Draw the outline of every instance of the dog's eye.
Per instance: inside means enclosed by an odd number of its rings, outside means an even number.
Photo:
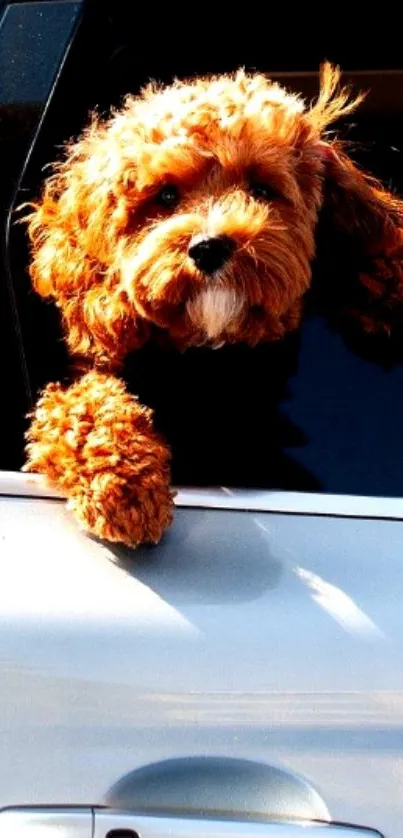
[[[180,198],[178,189],[174,184],[164,185],[157,194],[155,199],[158,204],[162,206],[167,208],[171,208],[175,207],[178,203]]]
[[[249,191],[253,198],[257,200],[270,202],[274,200],[279,197],[278,193],[274,187],[269,184],[263,182],[257,181],[252,181],[249,185]]]

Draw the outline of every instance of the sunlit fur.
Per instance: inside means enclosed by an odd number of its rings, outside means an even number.
[[[338,86],[339,72],[327,64],[322,69],[320,95],[311,107],[262,75],[244,73],[177,83],[163,90],[150,85],[139,97],[129,96],[122,107],[105,120],[94,117],[81,138],[68,146],[64,157],[45,184],[41,200],[30,209],[29,232],[32,245],[31,275],[34,287],[43,297],[53,297],[62,314],[70,352],[93,362],[97,369],[116,370],[128,353],[162,331],[181,349],[194,345],[244,342],[250,345],[278,339],[300,323],[304,295],[310,286],[319,216],[324,204],[334,230],[356,242],[363,261],[359,279],[370,301],[382,300],[382,306],[354,312],[367,331],[390,331],[390,309],[403,298],[402,203],[354,166],[337,141],[326,137],[327,126],[353,110],[359,102]],[[134,497],[140,505],[135,467],[129,478],[116,459],[123,391],[98,380],[95,387],[77,383],[61,397],[61,389],[46,390],[29,433],[29,468],[47,472],[73,496],[76,510],[85,493],[85,511],[79,514],[88,529],[128,544],[159,537],[170,516],[171,495],[166,491],[167,469],[160,470],[156,485],[166,507],[159,530],[146,523],[113,528],[113,483],[119,481],[115,509],[121,508],[123,490],[127,509]],[[75,448],[66,461],[66,445],[56,431],[75,423],[78,412],[97,431],[104,457],[111,456],[108,509],[98,493],[96,504],[89,488],[96,472],[108,469],[97,448],[82,441],[86,467]],[[205,276],[188,256],[189,243],[197,236],[228,236],[235,245],[231,258],[216,274]],[[173,210],[158,204],[158,191],[165,185],[174,185],[181,196]],[[160,443],[150,431],[143,433],[139,470]],[[91,405],[105,388],[113,405],[107,419]],[[255,195],[250,185],[257,181],[268,185],[272,193],[267,200]],[[132,401],[129,412],[132,418],[141,407]],[[106,422],[116,426],[110,435]],[[69,483],[63,477],[68,464]],[[130,433],[125,442],[130,450]]]
[[[192,296],[186,307],[187,314],[191,322],[200,333],[209,341],[214,342],[223,334],[229,334],[237,329],[239,321],[243,315],[246,302],[244,294],[238,290],[217,284],[202,289]]]

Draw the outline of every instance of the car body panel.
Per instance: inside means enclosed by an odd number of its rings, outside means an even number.
[[[367,824],[397,838],[402,818],[403,642],[401,604],[403,596],[402,525],[396,520],[209,508],[207,492],[202,506],[193,506],[195,495],[182,490],[173,528],[160,545],[132,551],[93,540],[80,533],[61,499],[22,496],[32,490],[32,478],[15,475],[8,480],[20,484],[20,495],[3,495],[0,500],[0,719],[0,806],[40,804],[99,804],[119,778],[137,767],[175,756],[214,755],[243,757],[279,765],[300,773],[317,788],[336,820]]]

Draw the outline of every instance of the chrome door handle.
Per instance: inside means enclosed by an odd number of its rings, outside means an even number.
[[[95,816],[95,825],[94,838],[257,838],[261,836],[267,838],[382,838],[379,832],[369,829],[314,822],[286,823],[275,822],[260,823],[204,819],[140,816],[107,812],[97,812]]]
[[[81,808],[65,807],[43,808],[36,807],[1,809],[0,814],[0,836],[6,838],[93,838],[94,813],[90,807]]]
[[[313,821],[274,821],[260,822],[225,820],[205,818],[152,816],[97,808],[41,808],[18,808],[0,811],[0,835],[9,838],[257,838],[261,836],[267,838],[382,838],[381,833],[373,829]]]
[[[327,823],[309,822],[271,822],[261,823],[174,817],[154,817],[108,811],[96,811],[94,838],[257,838],[261,836],[267,838],[382,838],[381,834],[376,830]]]
[[[375,830],[317,822],[264,823],[188,818],[154,817],[106,811],[100,811],[95,813],[95,823],[94,838],[257,838],[261,836],[267,838],[382,838],[381,834]]]

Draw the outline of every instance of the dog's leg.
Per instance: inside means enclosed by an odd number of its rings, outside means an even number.
[[[58,384],[49,384],[39,399],[27,437],[28,461],[24,470],[44,473],[67,495],[68,504],[84,529],[97,537],[131,546],[144,542],[158,542],[172,520],[173,494],[169,487],[169,449],[153,429],[151,412],[126,391],[124,383],[113,376],[93,371],[88,373],[67,389]]]

